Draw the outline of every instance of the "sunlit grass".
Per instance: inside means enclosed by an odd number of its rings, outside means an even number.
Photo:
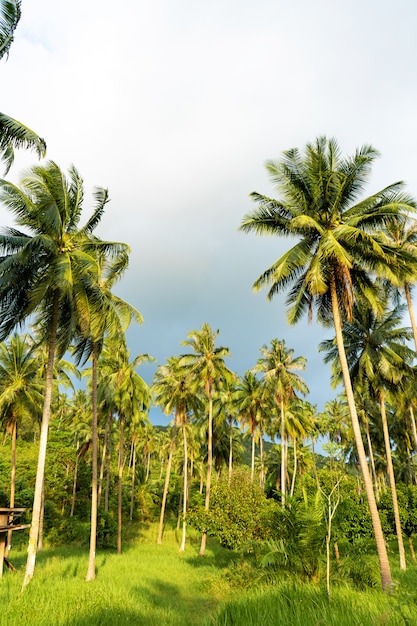
[[[167,528],[162,546],[156,546],[157,530],[155,525],[138,531],[132,526],[123,554],[119,556],[111,551],[99,552],[96,559],[97,577],[94,582],[85,583],[88,556],[86,548],[71,547],[46,550],[39,555],[35,575],[25,592],[21,593],[25,561],[25,551],[13,550],[11,559],[17,568],[17,573],[5,572],[0,584],[0,626],[117,626],[125,624],[153,626],[274,626],[278,624],[294,626],[409,626],[417,624],[417,566],[410,562],[406,573],[400,572],[394,564],[393,573],[397,584],[392,594],[387,595],[376,589],[363,591],[355,590],[347,583],[333,583],[329,599],[323,584],[313,585],[288,576],[284,578],[278,574],[271,584],[259,586],[263,571],[252,568],[251,560],[241,561],[239,556],[221,548],[214,541],[209,541],[206,557],[199,557],[200,536],[190,531],[185,554],[178,554],[179,533]]]
[[[94,582],[85,583],[88,555],[85,550],[75,549],[46,550],[39,556],[34,578],[21,595],[25,556],[23,552],[15,555],[12,560],[19,570],[14,574],[5,573],[0,585],[0,624],[11,626],[60,626],[66,625],[85,626],[135,624],[162,626],[187,625],[192,626],[204,623],[209,615],[214,615],[227,590],[222,582],[221,558],[215,558],[214,548],[209,547],[205,558],[198,557],[198,541],[189,542],[185,553],[180,556],[174,533],[167,533],[162,546],[157,546],[152,531],[140,541],[126,548],[121,556],[104,552],[98,554],[96,559],[97,577]],[[223,558],[229,559],[228,553],[224,553]]]

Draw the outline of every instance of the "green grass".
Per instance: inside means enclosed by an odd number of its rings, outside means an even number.
[[[162,546],[156,546],[156,537],[152,531],[146,539],[126,548],[121,556],[111,553],[101,552],[96,556],[97,576],[95,581],[85,583],[88,559],[87,551],[80,549],[45,550],[38,558],[34,577],[24,593],[20,592],[23,579],[25,559],[25,552],[11,553],[11,560],[18,569],[13,575],[6,571],[0,584],[0,626],[116,626],[126,624],[143,624],[147,626],[195,626],[205,623],[209,616],[214,615],[227,589],[222,580],[222,567],[227,565],[231,555],[218,549],[209,547],[205,558],[198,557],[199,542],[197,537],[189,543],[184,554],[180,555],[172,533],[167,533]]]
[[[25,551],[13,550],[11,558],[17,569],[16,573],[5,572],[0,584],[0,626],[120,626],[124,624],[154,626],[397,626],[417,625],[417,566],[411,563],[406,573],[399,572],[393,562],[393,573],[398,586],[390,596],[378,590],[356,591],[346,584],[332,585],[332,596],[328,598],[323,587],[286,578],[277,579],[273,584],[257,586],[250,583],[261,574],[251,566],[250,561],[241,562],[234,554],[223,549],[210,540],[205,558],[198,557],[200,537],[190,532],[185,554],[178,554],[178,537],[174,531],[166,531],[163,546],[156,546],[156,527],[150,527],[139,536],[132,538],[121,556],[108,552],[99,552],[96,559],[97,577],[94,582],[85,583],[88,559],[87,548],[47,549],[39,555],[34,578],[22,595],[21,588],[24,573]]]

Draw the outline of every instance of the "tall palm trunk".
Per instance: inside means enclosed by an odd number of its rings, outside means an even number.
[[[37,469],[32,514],[32,519],[29,536],[28,551],[25,575],[22,587],[22,592],[32,578],[34,573],[36,558],[42,503],[42,492],[44,479],[46,455],[52,396],[53,378],[53,370],[54,366],[59,306],[59,296],[57,290],[53,297],[53,304],[51,328],[48,350],[48,355],[45,386],[45,393],[39,443],[39,448]]]
[[[157,544],[160,545],[162,544],[162,540],[164,520],[166,502],[169,485],[173,454],[175,446],[176,432],[176,417],[175,421],[170,445],[168,461],[167,462],[166,472],[163,495],[161,506],[159,526]]]
[[[106,469],[106,474],[105,497],[104,512],[107,514],[109,511],[109,496],[110,488],[111,466],[111,462],[113,446],[113,442],[112,438],[113,434],[113,416],[110,411],[109,418],[109,430],[108,449]]]
[[[379,490],[376,472],[375,463],[369,427],[369,421],[366,414],[364,419],[365,423],[365,428],[368,446],[369,457],[371,466],[372,474],[374,482],[375,496],[378,502],[379,498]]]
[[[344,345],[342,329],[342,322],[339,309],[335,279],[333,274],[330,284],[333,318],[335,329],[336,339],[348,405],[350,412],[353,432],[368,501],[374,532],[379,562],[382,586],[383,590],[389,590],[392,586],[392,581],[390,567],[380,519],[376,503],[371,477],[369,471],[358,418]]]
[[[130,514],[130,521],[134,520],[133,519],[134,506],[135,484],[136,462],[136,435],[134,435],[134,440],[132,443],[132,472],[131,491]]]
[[[124,424],[125,422],[123,414],[122,416],[121,414],[120,419],[119,429],[120,427],[119,444],[118,471],[118,521],[117,544],[117,554],[121,554],[122,550],[122,488],[123,466],[123,456],[124,434]]]
[[[392,460],[391,449],[385,406],[384,393],[382,390],[379,397],[384,438],[386,453],[388,474],[391,491],[394,515],[399,552],[400,560],[400,569],[404,571],[406,570],[406,563],[402,532],[399,511],[395,479]]]
[[[208,449],[207,472],[206,483],[205,506],[205,511],[209,511],[211,486],[212,466],[212,454],[213,432],[213,409],[212,386],[211,382],[209,380],[207,384],[208,408]],[[203,531],[199,555],[204,557],[207,540],[207,532]]]
[[[281,397],[280,405],[281,423],[280,429],[281,447],[281,503],[283,509],[285,507],[286,493],[286,461],[285,438],[285,412],[284,401]]]
[[[101,501],[103,484],[105,467],[106,463],[107,453],[107,445],[109,429],[109,418],[106,423],[103,446],[101,457],[99,478],[98,483],[98,507],[100,507]]]
[[[80,456],[82,453],[83,448],[82,447],[79,451],[79,442],[77,442],[77,449],[76,460],[74,470],[73,484],[72,497],[71,502],[70,517],[73,517],[75,508],[76,492],[77,484],[78,468]]]
[[[260,460],[261,464],[260,481],[260,486],[263,491],[265,484],[265,473],[264,452],[264,446],[263,435],[262,422],[260,425],[260,444],[259,442],[260,448]]]
[[[11,454],[11,469],[10,492],[10,499],[9,504],[10,508],[14,508],[15,504],[15,489],[16,467],[16,450],[17,428],[17,423],[15,418],[13,416],[12,427],[12,436],[11,441],[12,445]],[[11,549],[12,541],[12,535],[13,531],[9,529],[7,537],[7,542],[5,550],[5,557],[7,558]]]
[[[228,478],[228,482],[230,486],[232,476],[233,468],[233,417],[229,415],[229,461]]]
[[[293,455],[294,459],[293,470],[293,474],[291,484],[290,492],[290,496],[292,497],[294,493],[296,476],[297,468],[297,454],[296,437],[294,437],[293,440]]]
[[[183,422],[182,426],[183,436],[184,460],[183,465],[183,517],[182,534],[182,538],[181,545],[179,551],[182,552],[185,550],[186,532],[186,517],[187,509],[188,487],[188,457],[187,440],[185,420],[183,417]]]
[[[404,288],[409,314],[414,340],[415,348],[417,352],[417,328],[413,309],[409,284],[405,282]]]
[[[86,581],[90,581],[95,579],[95,561],[97,533],[97,519],[98,497],[97,481],[98,475],[97,450],[97,376],[98,346],[94,341],[92,351],[92,469],[91,514],[89,560]]]
[[[254,479],[255,459],[255,434],[251,428],[251,483],[253,483]]]

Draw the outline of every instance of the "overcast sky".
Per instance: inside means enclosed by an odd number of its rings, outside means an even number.
[[[416,140],[417,63],[416,0],[256,0],[138,0],[116,4],[107,0],[22,0],[22,15],[8,59],[0,63],[1,94],[0,110],[32,128],[47,140],[48,156],[65,170],[73,163],[86,181],[85,213],[92,209],[91,190],[97,185],[109,188],[111,200],[98,234],[103,238],[128,242],[132,248],[130,267],[116,291],[143,312],[144,324],[128,331],[131,356],[148,351],[161,365],[168,357],[185,351],[181,344],[187,333],[207,322],[220,332],[217,344],[231,348],[229,367],[241,375],[258,361],[260,347],[274,338],[285,339],[288,346],[309,359],[305,377],[311,392],[308,399],[321,409],[334,392],[329,387],[329,372],[316,348],[326,334],[314,323],[309,326],[306,319],[291,329],[286,322],[284,299],[266,302],[266,292],[252,293],[252,282],[283,252],[289,241],[242,234],[237,230],[244,214],[254,207],[247,195],[252,191],[274,195],[263,164],[290,147],[302,147],[322,134],[336,137],[346,156],[363,144],[371,144],[381,152],[370,183],[368,194],[395,181],[405,180],[410,191],[417,196]],[[19,180],[23,167],[35,163],[33,155],[20,155],[8,178]],[[155,365],[139,372],[150,382]],[[0,208],[0,223],[10,223],[10,217]]]

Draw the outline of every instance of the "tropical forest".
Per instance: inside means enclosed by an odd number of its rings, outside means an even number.
[[[175,354],[159,364],[151,354],[132,352],[127,331],[143,323],[142,313],[116,292],[129,265],[130,245],[100,237],[101,220],[110,206],[108,189],[96,186],[90,195],[76,166],[63,169],[47,155],[47,140],[11,116],[0,112],[0,203],[13,223],[0,229],[0,554],[0,625],[63,626],[124,625],[202,626],[217,625],[364,626],[417,624],[417,369],[417,330],[411,293],[417,280],[417,200],[400,181],[368,195],[368,181],[379,152],[368,144],[345,156],[335,138],[322,136],[265,163],[274,190],[272,197],[252,192],[253,207],[236,226],[241,233],[275,237],[284,243],[283,252],[248,288],[263,292],[270,301],[284,295],[288,327],[304,318],[327,329],[329,335],[317,347],[331,375],[333,394],[321,408],[313,401],[304,375],[308,361],[279,334],[260,346],[250,369],[238,375],[229,365],[230,350],[209,320],[190,328]],[[21,15],[20,0],[0,0],[0,55],[6,62]],[[34,162],[17,183],[9,178],[16,151],[32,152]],[[168,426],[154,424],[149,413],[156,408],[166,416]],[[149,363],[155,370],[151,381],[141,374]]]

